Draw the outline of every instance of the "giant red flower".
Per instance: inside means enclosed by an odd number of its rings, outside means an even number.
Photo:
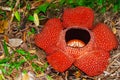
[[[77,67],[88,75],[91,76],[99,75],[100,74],[104,71],[108,64],[109,55],[109,51],[117,47],[118,43],[117,40],[112,32],[108,27],[108,26],[102,23],[100,23],[95,26],[91,25],[93,24],[94,17],[94,13],[90,8],[84,7],[75,7],[77,8],[73,8],[67,9],[65,10],[61,19],[54,18],[47,21],[44,28],[41,33],[37,34],[35,37],[35,44],[39,47],[46,51],[48,63],[49,61],[50,65],[52,65],[54,69],[60,72],[64,72],[66,70],[72,65],[76,66]]]

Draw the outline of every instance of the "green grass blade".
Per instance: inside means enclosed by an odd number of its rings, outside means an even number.
[[[16,19],[20,22],[20,17],[21,19],[20,15],[21,14],[17,11],[16,10],[15,15]]]
[[[3,43],[3,47],[5,55],[8,56],[9,54],[6,42],[4,39]]]

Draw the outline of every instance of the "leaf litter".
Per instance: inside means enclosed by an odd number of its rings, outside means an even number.
[[[37,23],[32,21],[22,21],[22,16],[26,16],[24,17],[26,18],[30,13],[32,19],[34,18],[34,9],[36,9],[37,11],[38,6],[39,6],[45,2],[41,0],[42,1],[37,2],[37,1],[30,2],[31,6],[30,11],[31,9],[31,11],[26,14],[24,11],[27,11],[26,6],[26,5],[22,8],[18,9],[18,12],[23,12],[23,13],[21,17],[21,21],[25,24],[21,26],[19,23],[20,19],[20,15],[17,14],[16,17],[18,20],[18,21],[11,19],[14,17],[10,18],[10,23],[9,23],[4,20],[5,21],[0,21],[1,25],[0,23],[0,80],[45,80],[119,80],[120,78],[120,43],[117,49],[113,50],[110,52],[111,56],[109,60],[109,64],[107,68],[104,72],[104,73],[98,76],[90,77],[75,67],[73,66],[69,69],[63,73],[60,73],[56,71],[47,63],[46,56],[45,52],[41,49],[35,46],[34,41],[34,35],[42,30],[45,23],[49,18],[54,17],[60,17],[62,13],[65,8],[69,7],[68,5],[62,6],[57,5],[58,1],[55,1],[56,5],[53,6],[48,8],[47,12],[46,9],[48,7],[48,3],[45,5],[46,7],[42,13],[37,14],[37,15],[40,19],[39,18],[40,22],[38,26],[38,22],[39,22],[37,19]],[[108,25],[112,29],[114,33],[117,37],[118,41],[120,42],[120,15],[118,12],[114,13],[111,11],[106,11],[105,13],[101,14],[101,13],[96,11],[95,18],[95,24],[99,22],[102,22]],[[20,3],[18,2],[17,2],[14,8],[14,10],[17,10],[16,6]],[[45,17],[41,19],[40,17],[43,16]],[[58,9],[53,9],[56,7],[58,7]],[[24,29],[19,27],[23,27],[24,25]],[[47,0],[48,2],[51,0]],[[10,10],[9,10],[10,12],[12,11]],[[30,12],[31,12],[33,13],[31,14]]]

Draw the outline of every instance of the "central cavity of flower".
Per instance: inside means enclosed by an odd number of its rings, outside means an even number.
[[[68,46],[76,48],[81,47],[85,47],[83,46],[87,45],[90,40],[90,35],[88,31],[84,29],[78,28],[72,28],[70,29],[66,32],[65,39]]]

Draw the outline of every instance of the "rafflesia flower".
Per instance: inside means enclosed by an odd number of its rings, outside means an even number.
[[[77,8],[73,8],[67,9],[65,10],[61,19],[62,20],[55,18],[48,20],[43,29],[41,33],[37,34],[35,37],[35,43],[36,45],[44,50],[46,50],[45,51],[47,55],[47,59],[50,65],[56,70],[60,72],[64,72],[66,70],[72,65],[76,66],[78,68],[87,74],[87,75],[92,76],[98,75],[102,73],[106,68],[108,64],[109,55],[109,51],[113,49],[114,48],[116,48],[118,43],[117,40],[112,32],[108,27],[108,26],[102,23],[100,23],[95,26],[91,25],[93,24],[94,17],[94,13],[90,8],[84,7],[75,7]]]

